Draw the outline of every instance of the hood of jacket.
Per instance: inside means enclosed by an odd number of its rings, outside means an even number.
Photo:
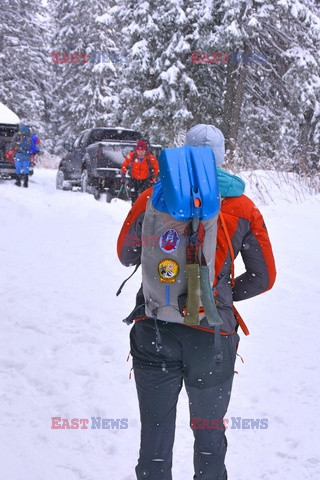
[[[201,147],[209,146],[213,150],[217,167],[221,166],[224,160],[225,148],[225,142],[223,134],[220,129],[219,129],[213,125],[199,124],[189,129],[185,137],[185,145],[194,146],[203,146]]]
[[[217,167],[217,172],[219,191],[222,198],[231,197],[237,197],[241,196],[244,192],[245,188],[245,183],[242,179],[223,170]]]
[[[26,136],[30,136],[31,134],[30,127],[26,125],[20,125],[18,133],[20,135]]]

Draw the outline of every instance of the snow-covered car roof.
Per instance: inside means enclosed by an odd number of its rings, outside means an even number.
[[[0,102],[0,124],[12,125],[16,125],[19,124],[20,120],[18,116],[4,104]]]

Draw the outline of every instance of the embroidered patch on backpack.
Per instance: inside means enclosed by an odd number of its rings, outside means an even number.
[[[178,233],[175,229],[168,229],[167,231],[162,234],[160,238],[159,245],[162,251],[166,253],[171,253],[175,252],[178,248],[180,244],[180,237]]]
[[[171,259],[163,259],[158,265],[158,271],[160,279],[161,282],[170,283],[174,283],[179,272],[179,267],[178,263]]]

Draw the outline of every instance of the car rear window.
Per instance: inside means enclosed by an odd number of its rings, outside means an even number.
[[[3,124],[1,125],[0,126],[0,136],[3,137],[13,137],[13,136],[18,130],[18,126],[5,125]]]
[[[124,145],[104,145],[102,149],[103,153],[103,157],[106,159],[108,164],[111,163],[118,166],[121,166],[127,154],[134,149],[134,145],[128,145],[122,144]]]

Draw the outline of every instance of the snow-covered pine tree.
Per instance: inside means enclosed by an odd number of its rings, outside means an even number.
[[[102,0],[98,0],[90,4],[90,9],[86,0],[51,0],[54,10],[55,34],[52,40],[52,59],[54,70],[55,85],[54,94],[55,105],[54,112],[57,139],[56,152],[60,149],[65,140],[74,138],[82,129],[98,126],[108,126],[117,99],[114,94],[116,88],[115,84],[121,59],[112,37],[113,30],[108,24],[100,22],[100,17],[105,11],[106,3]]]
[[[319,89],[320,83],[319,52],[319,10],[314,1],[307,1],[303,3],[290,1],[271,3],[256,10],[254,22],[260,49],[268,52],[268,63],[248,70],[248,79],[245,100],[246,128],[242,129],[241,148],[246,151],[253,164],[260,163],[281,169],[286,168],[297,170],[300,164],[306,166],[314,163],[315,157],[319,157],[319,139],[316,132],[319,127]],[[252,131],[256,132],[257,142],[252,143]]]
[[[319,99],[319,8],[314,0],[306,0],[303,4],[292,0],[276,1],[246,1],[224,0],[220,5],[222,21],[215,38],[224,43],[231,50],[251,53],[251,60],[228,66],[224,108],[224,130],[229,146],[236,150],[235,158],[245,157],[245,166],[274,166],[291,168],[309,155],[307,162],[315,163],[310,158],[316,159],[316,153],[318,139],[319,109],[317,98]],[[260,55],[265,55],[265,62]]]
[[[207,40],[210,44],[228,53],[228,61],[226,69],[223,73],[224,79],[220,82],[223,101],[222,129],[225,135],[229,161],[236,164],[242,156],[241,146],[242,129],[247,129],[248,111],[244,108],[244,104],[250,84],[249,76],[251,71],[257,71],[256,80],[261,73],[260,61],[264,59],[265,52],[261,51],[259,43],[259,32],[255,27],[254,16],[260,2],[256,1],[223,0],[216,2],[215,27]],[[250,139],[254,138],[251,131]]]
[[[181,144],[186,130],[193,120],[192,105],[200,98],[191,74],[191,45],[194,40],[195,27],[193,23],[193,13],[190,1],[176,0],[166,0],[160,3],[153,0],[137,0],[129,2],[121,0],[117,2],[116,20],[121,32],[125,48],[129,53],[129,63],[125,68],[122,76],[120,100],[119,106],[122,110],[122,121],[125,126],[139,129],[153,141],[166,145]],[[196,8],[199,2],[193,2],[195,12]]]
[[[302,2],[296,2],[288,0],[281,7],[280,14],[283,20],[282,24],[286,24],[285,34],[292,33],[292,40],[284,52],[288,64],[288,68],[284,75],[284,82],[290,95],[290,103],[289,110],[294,122],[288,127],[288,131],[294,141],[286,142],[288,165],[293,164],[293,169],[302,173],[309,173],[313,174],[320,171],[320,3],[316,0],[306,0]]]
[[[2,0],[1,5],[0,32],[0,100],[11,108],[20,118],[22,122],[29,123],[39,134],[42,140],[42,147],[46,148],[47,129],[46,125],[50,108],[51,88],[47,54],[48,36],[50,29],[46,11],[41,0]]]
[[[219,2],[209,2],[206,0],[200,0],[196,2],[187,2],[186,11],[186,15],[188,19],[187,36],[190,46],[190,53],[187,61],[188,71],[196,87],[197,98],[186,98],[187,105],[192,114],[192,124],[201,123],[215,124],[220,127],[222,126],[223,100],[224,85],[227,65],[227,54],[225,45],[218,42],[215,33],[221,22],[219,7]]]

